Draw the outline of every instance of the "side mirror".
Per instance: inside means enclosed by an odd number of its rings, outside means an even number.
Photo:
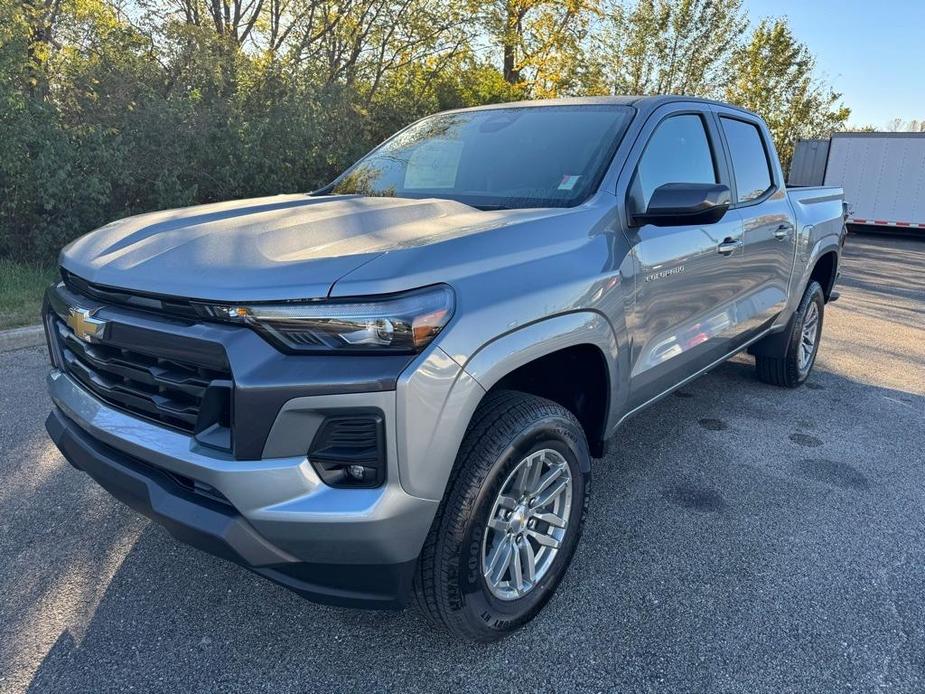
[[[673,226],[697,224],[711,224],[720,221],[731,205],[731,193],[728,186],[720,184],[688,183],[668,183],[656,188],[651,197],[648,207],[644,213],[633,215],[634,225],[652,224],[658,226]]]

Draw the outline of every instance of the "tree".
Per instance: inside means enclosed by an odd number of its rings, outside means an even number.
[[[747,25],[741,0],[637,0],[630,6],[616,0],[611,0],[606,10],[599,54],[604,60],[600,70],[613,92],[619,94],[687,94],[701,96],[720,96],[729,77],[728,64]]]
[[[29,90],[33,96],[43,99],[47,96],[48,88],[45,65],[58,44],[54,33],[61,12],[62,0],[23,0],[20,6],[20,17],[29,24],[29,36],[27,52],[31,74],[29,80]]]
[[[795,140],[825,137],[844,126],[851,111],[841,103],[841,96],[819,80],[815,72],[815,60],[807,46],[797,41],[785,19],[765,19],[758,25],[747,43],[735,52],[730,68],[734,79],[728,86],[725,93],[726,100],[758,113],[766,120],[773,136],[784,170],[788,170]]]
[[[911,133],[925,132],[925,120],[915,120],[905,121],[899,118],[894,118],[887,123],[886,130],[889,132],[913,132]]]
[[[485,3],[475,3],[480,9],[477,16],[501,50],[501,71],[505,82],[521,87],[525,96],[556,96],[568,91],[580,72],[584,56],[583,41],[589,30],[591,18],[598,14],[598,0],[495,0]]]
[[[749,37],[740,0],[281,0],[0,0],[0,255],[47,262],[65,242],[111,219],[150,210],[259,195],[309,190],[321,186],[382,139],[417,118],[439,110],[536,97],[631,92],[726,96],[767,117],[786,161],[791,138],[824,134],[847,117],[836,96],[816,78],[809,49],[796,42],[783,22],[765,22]]]

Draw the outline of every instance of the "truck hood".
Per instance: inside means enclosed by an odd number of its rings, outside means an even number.
[[[130,290],[214,301],[259,301],[325,297],[339,278],[388,251],[431,243],[502,226],[535,214],[537,210],[508,210],[484,212],[458,202],[433,199],[418,200],[355,196],[313,196],[298,194],[220,203],[145,214],[113,222],[76,240],[62,250],[60,261],[63,268],[94,284]]]

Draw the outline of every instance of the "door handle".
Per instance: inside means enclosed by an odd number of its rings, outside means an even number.
[[[774,237],[779,240],[785,239],[793,228],[793,226],[789,224],[782,224],[774,231]]]
[[[731,237],[726,237],[718,247],[718,253],[728,256],[743,245],[742,239],[734,239]]]

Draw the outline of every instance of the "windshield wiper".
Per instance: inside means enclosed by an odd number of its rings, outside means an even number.
[[[470,206],[475,208],[481,211],[488,211],[507,210],[514,209],[506,205],[498,204],[470,204]]]

